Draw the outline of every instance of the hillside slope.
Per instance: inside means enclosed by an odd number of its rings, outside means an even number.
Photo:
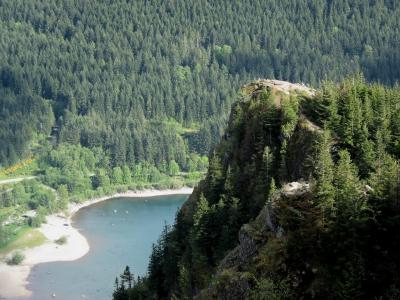
[[[126,299],[123,294],[132,299],[391,299],[399,299],[400,238],[398,231],[400,224],[400,173],[398,161],[400,154],[399,141],[400,89],[387,89],[382,86],[366,84],[362,78],[355,78],[338,85],[326,84],[321,90],[315,91],[304,86],[269,80],[259,80],[243,87],[240,100],[233,105],[228,128],[211,156],[208,173],[179,212],[174,227],[164,232],[154,249],[149,266],[149,276],[138,281],[133,289],[125,291],[120,284],[114,299]]]
[[[49,134],[53,124],[60,130],[59,141],[91,148],[102,147],[109,157],[113,167],[148,162],[162,171],[165,164],[174,159],[182,169],[189,169],[187,156],[194,152],[206,156],[219,139],[224,128],[235,93],[243,83],[257,77],[268,77],[318,85],[321,79],[339,80],[356,72],[363,72],[368,80],[392,84],[400,79],[399,31],[400,25],[400,7],[395,0],[378,1],[352,0],[332,1],[252,0],[232,1],[222,0],[174,1],[155,0],[145,1],[89,1],[65,0],[42,1],[20,0],[1,0],[0,8],[0,104],[0,126],[0,163],[8,166],[31,154],[30,142],[35,140],[34,133]],[[19,90],[22,84],[25,88],[10,95],[2,92],[2,82],[12,89]],[[16,139],[12,124],[19,124]]]

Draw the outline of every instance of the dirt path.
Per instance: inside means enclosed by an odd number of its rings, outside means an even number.
[[[9,179],[0,180],[0,185],[6,184],[19,182],[25,180],[33,179],[37,177],[35,176],[23,176],[25,177],[21,177]]]

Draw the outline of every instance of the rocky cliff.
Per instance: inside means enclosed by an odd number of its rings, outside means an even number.
[[[165,232],[153,252],[149,268],[149,275],[133,292],[149,290],[152,298],[167,299],[399,299],[399,275],[396,266],[400,265],[398,229],[400,225],[400,172],[399,165],[400,149],[394,137],[400,130],[396,109],[400,99],[398,91],[367,84],[360,78],[346,81],[340,85],[327,84],[317,91],[303,85],[273,80],[258,80],[242,87],[238,101],[232,106],[231,115],[224,136],[211,154],[208,173],[178,213],[175,224],[171,230]]]
[[[223,231],[224,225],[215,225],[218,233],[210,246],[209,253],[222,252],[218,257],[212,257],[210,267],[216,271],[211,282],[199,281],[195,299],[247,299],[258,281],[252,274],[252,270],[261,256],[265,255],[266,248],[273,244],[277,253],[269,258],[277,268],[283,259],[281,245],[285,240],[285,230],[279,223],[279,210],[290,201],[297,202],[311,194],[312,183],[307,182],[312,178],[315,167],[315,157],[318,153],[317,145],[324,130],[309,120],[301,108],[302,102],[316,96],[316,91],[303,85],[274,80],[258,80],[243,87],[241,91],[241,98],[233,107],[226,133],[211,158],[210,171],[205,181],[200,184],[183,208],[181,216],[188,226],[193,226],[193,218],[199,205],[199,199],[204,196],[211,208],[235,203],[233,199],[238,199],[236,213],[240,215],[239,220],[231,221],[232,215],[224,215],[228,224],[233,227],[229,237],[231,241],[227,247]],[[185,250],[183,258],[195,248],[204,249],[202,241],[190,249]],[[221,178],[215,177],[219,171]],[[271,182],[274,187],[271,191]]]

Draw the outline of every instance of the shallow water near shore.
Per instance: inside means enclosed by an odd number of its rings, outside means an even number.
[[[76,261],[68,262],[59,262],[40,264],[34,267],[28,279],[28,289],[33,292],[32,296],[20,299],[35,300],[58,299],[64,300],[81,299],[111,300],[115,277],[121,273],[127,264],[129,265],[135,276],[142,276],[146,274],[152,244],[156,242],[162,230],[165,223],[172,224],[178,209],[188,197],[188,195],[169,195],[143,198],[115,198],[83,208],[73,217],[73,226],[79,230],[88,240],[90,247],[89,253]],[[53,292],[57,297],[52,297]]]

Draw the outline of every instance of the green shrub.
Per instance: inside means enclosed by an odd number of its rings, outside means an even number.
[[[124,193],[128,191],[128,187],[124,185],[121,185],[117,187],[117,192],[120,193]]]
[[[169,186],[167,182],[163,181],[158,183],[157,183],[153,185],[154,188],[158,190],[164,190],[169,188]]]
[[[180,179],[174,178],[172,180],[171,178],[170,184],[170,188],[173,189],[177,189],[182,188],[184,184]]]
[[[271,279],[265,278],[258,282],[256,287],[252,290],[249,298],[252,300],[277,300],[290,299],[293,297],[293,293],[290,288],[290,285],[285,281],[281,281],[273,282]]]
[[[67,243],[67,237],[65,236],[61,236],[59,239],[55,240],[55,243],[59,245],[63,245]]]
[[[28,225],[35,228],[40,227],[42,223],[46,223],[46,216],[48,212],[47,211],[44,207],[41,206],[40,205],[36,211],[36,216],[28,218]]]
[[[128,187],[129,190],[133,191],[137,189],[137,185],[135,183],[131,183]]]
[[[142,190],[146,188],[145,187],[143,183],[142,182],[138,182],[136,185],[136,189],[138,190]]]
[[[24,254],[18,251],[17,251],[13,253],[12,257],[7,260],[7,264],[10,265],[18,265],[22,263],[22,262],[25,258]]]

